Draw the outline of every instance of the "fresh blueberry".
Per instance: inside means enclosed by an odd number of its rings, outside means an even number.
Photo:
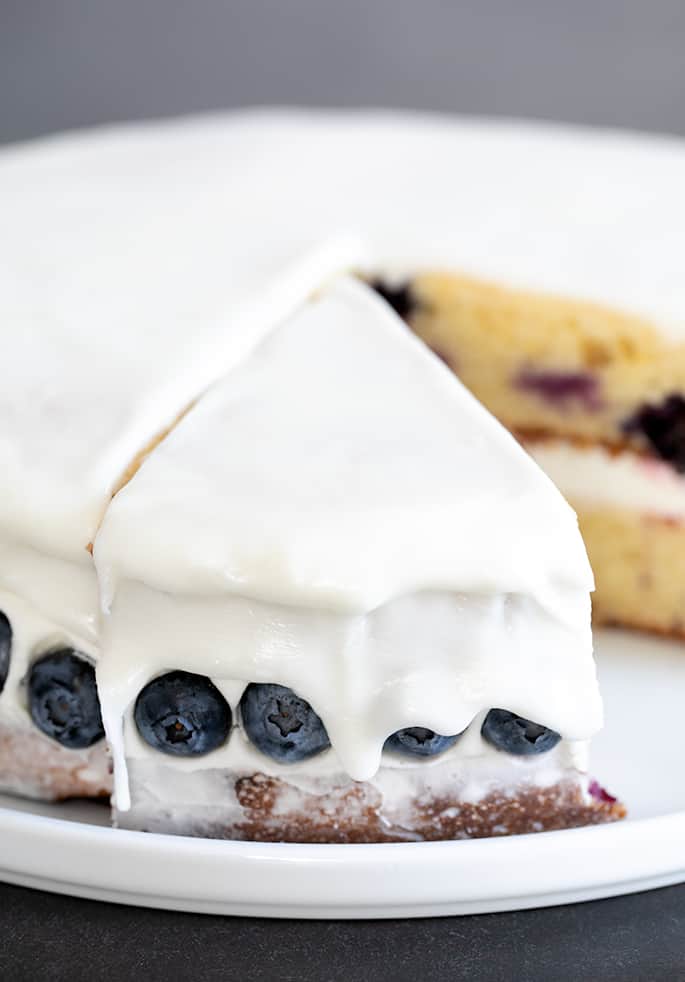
[[[623,428],[626,433],[641,435],[655,454],[663,460],[671,464],[674,469],[680,473],[685,473],[685,398],[677,394],[672,394],[657,405],[644,404],[637,412],[624,423]]]
[[[419,305],[409,282],[393,285],[381,279],[375,279],[369,284],[395,311],[402,319],[407,320],[414,312]]]
[[[296,695],[291,689],[275,684],[253,684],[247,686],[241,700],[240,707],[242,722],[248,737],[261,752],[281,762],[289,763],[304,760],[321,752],[331,745],[322,720],[307,702]]]
[[[12,630],[10,622],[6,615],[0,610],[0,693],[3,691],[9,671],[12,640]]]
[[[73,649],[65,648],[47,654],[33,664],[28,677],[29,708],[33,722],[40,730],[63,746],[72,749],[82,749],[91,746],[103,737],[104,733],[93,665]]]
[[[138,695],[133,713],[140,736],[152,747],[170,755],[182,756],[203,755],[215,750],[225,742],[230,732],[232,717],[230,708],[223,696],[210,679],[203,676],[182,671],[173,671],[150,681]]]
[[[484,720],[481,730],[482,737],[497,749],[516,755],[524,756],[540,754],[553,749],[560,740],[560,734],[555,731],[503,709],[491,709]]]
[[[384,745],[384,751],[410,757],[415,756],[431,757],[440,754],[454,745],[461,734],[451,735],[442,735],[424,727],[411,727],[398,730],[387,738]]]

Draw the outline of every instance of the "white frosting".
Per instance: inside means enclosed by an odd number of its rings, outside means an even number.
[[[4,228],[0,249],[0,323],[5,337],[0,405],[0,533],[11,540],[89,566],[87,549],[114,488],[131,460],[192,401],[245,354],[274,324],[331,275],[360,260],[362,244],[330,227],[321,239],[307,229],[282,226],[245,235],[242,226],[256,216],[235,212],[238,189],[227,175],[228,192],[203,188],[198,175],[188,175],[189,186],[142,178],[134,159],[107,179],[87,153],[82,167],[51,166],[51,155],[9,155],[0,167],[0,212]]]
[[[521,452],[516,442],[369,288],[344,278],[273,333],[254,354],[203,397],[109,505],[96,545],[96,564],[107,607],[118,578],[130,577],[169,591],[203,594],[221,591],[278,602],[366,611],[398,595],[421,589],[524,592],[555,606],[557,587],[592,588],[591,575],[573,514],[543,474]]]
[[[114,750],[117,808],[128,806],[120,720],[146,680],[176,667],[224,680],[280,682],[307,699],[322,717],[343,769],[356,780],[367,780],[378,771],[383,740],[402,726],[422,725],[443,733],[459,733],[484,709],[499,705],[550,725],[571,739],[587,739],[600,725],[601,713],[591,652],[588,592],[593,582],[573,512],[513,439],[367,287],[342,279],[279,328],[193,408],[111,503],[96,540],[94,557],[108,606],[98,677],[106,729]]]
[[[0,530],[18,542],[87,564],[84,548],[92,538],[112,488],[134,454],[312,289],[341,267],[446,267],[509,283],[608,302],[648,316],[665,329],[685,330],[685,281],[679,256],[685,204],[681,189],[685,147],[678,141],[537,125],[454,120],[375,113],[307,113],[271,111],[119,128],[49,139],[0,153],[0,324],[5,334],[0,420]]]
[[[568,499],[578,506],[600,508],[605,507],[622,509],[685,521],[685,477],[677,473],[666,463],[630,451],[610,452],[600,446],[580,447],[561,440],[527,441],[526,448],[535,460],[545,471]]]
[[[41,296],[76,314],[83,327],[111,325],[113,340],[129,316],[144,324],[138,291],[146,295],[146,315],[173,314],[175,291],[210,289],[201,306],[216,297],[218,286],[235,280],[230,260],[250,259],[283,233],[289,243],[297,231],[328,235],[340,227],[358,232],[368,245],[371,265],[441,266],[516,285],[600,301],[641,314],[682,335],[685,328],[685,290],[680,259],[685,200],[681,192],[685,145],[681,140],[542,124],[375,112],[307,112],[269,110],[108,129],[46,140],[3,153],[1,176],[4,249],[13,260],[12,279],[1,291],[0,324],[9,308],[26,318]],[[103,278],[112,284],[127,282],[127,291],[108,290],[102,306]],[[83,290],[84,276],[94,283],[95,290]],[[240,269],[254,271],[251,260]]]

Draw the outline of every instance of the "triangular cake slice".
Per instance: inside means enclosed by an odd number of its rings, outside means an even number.
[[[112,501],[96,539],[94,553],[104,605],[98,687],[114,764],[116,819],[122,826],[220,837],[302,841],[375,841],[466,837],[572,826],[620,817],[622,807],[593,793],[587,774],[587,742],[602,723],[589,624],[592,578],[573,513],[541,471],[449,372],[364,285],[342,278],[278,328],[191,409]]]

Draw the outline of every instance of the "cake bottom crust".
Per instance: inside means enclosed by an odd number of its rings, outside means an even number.
[[[477,801],[466,801],[453,796],[419,798],[406,803],[401,815],[389,813],[378,790],[371,785],[362,783],[348,784],[323,794],[304,792],[278,778],[258,773],[236,779],[234,788],[237,804],[230,818],[218,814],[180,813],[175,809],[159,809],[145,815],[138,809],[117,815],[118,826],[143,830],[222,839],[300,843],[370,843],[449,840],[502,836],[570,828],[616,821],[626,816],[625,806],[591,783],[592,794],[586,795],[576,780],[565,780],[548,787],[528,785],[491,792]]]
[[[112,786],[110,762],[104,739],[86,750],[68,750],[38,732],[29,724],[22,726],[3,724],[0,728],[0,791],[41,800],[54,801],[77,797],[105,798],[110,795]]]

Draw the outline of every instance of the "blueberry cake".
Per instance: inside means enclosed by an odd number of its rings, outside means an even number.
[[[588,741],[602,724],[589,627],[590,570],[573,513],[540,469],[444,363],[538,454],[582,450],[668,476],[677,501],[678,359],[665,356],[663,387],[629,406],[613,422],[620,441],[607,436],[620,387],[611,388],[597,340],[592,372],[571,366],[572,317],[557,296],[578,296],[578,326],[594,337],[605,306],[636,311],[635,318],[607,314],[617,352],[638,344],[666,345],[656,326],[671,320],[685,289],[667,233],[681,227],[677,199],[667,195],[684,160],[679,146],[545,128],[369,114],[251,112],[225,117],[107,129],[4,150],[0,156],[0,322],[4,334],[0,474],[0,790],[43,798],[113,795],[115,822],[131,828],[235,838],[342,842],[456,838],[560,828],[620,819],[625,809],[588,776]],[[517,297],[532,310],[559,309],[554,358],[534,343],[514,354]],[[618,509],[602,479],[598,527],[643,510]],[[460,290],[483,295],[482,331],[470,330]],[[490,389],[504,377],[512,403],[537,406],[538,416],[507,412]],[[669,513],[661,550],[678,546],[679,516]],[[633,229],[661,246],[635,258]],[[657,618],[657,602],[640,604],[630,622]],[[635,549],[621,567],[630,576],[644,556]],[[658,463],[653,436],[671,457]],[[650,187],[649,204],[632,192]]]
[[[588,739],[601,723],[589,624],[591,575],[572,510],[515,442],[367,287],[344,277],[322,290],[204,395],[115,497],[100,527],[93,551],[105,610],[98,672],[103,718],[114,760],[116,822],[121,827],[241,839],[354,842],[409,841],[527,832],[607,821],[621,816],[622,806],[597,792],[587,773]]]

